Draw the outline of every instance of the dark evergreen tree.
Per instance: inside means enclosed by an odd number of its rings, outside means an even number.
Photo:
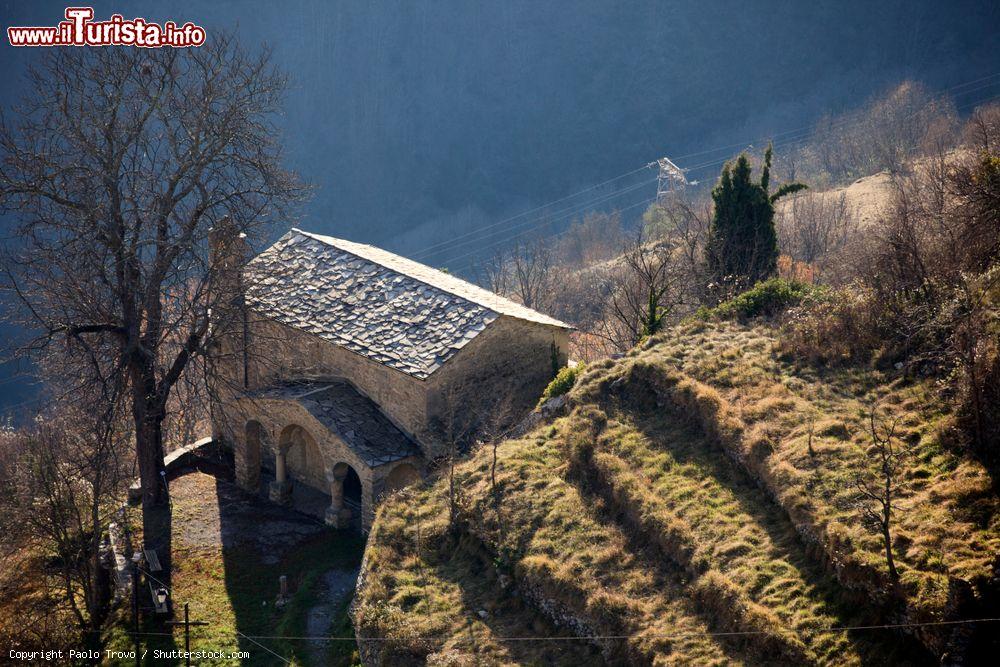
[[[751,166],[747,156],[743,153],[733,162],[724,166],[718,183],[712,191],[714,211],[706,247],[706,260],[713,283],[713,294],[726,296],[751,286],[776,274],[779,250],[774,221],[775,203],[780,197],[806,188],[802,183],[790,183],[783,185],[773,194],[769,193],[772,146],[767,146],[762,173],[758,183],[751,180]]]

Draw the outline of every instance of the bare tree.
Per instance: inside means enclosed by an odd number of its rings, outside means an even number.
[[[109,427],[98,414],[58,407],[27,427],[7,434],[3,443],[5,463],[0,470],[0,513],[6,524],[0,541],[19,550],[52,555],[48,567],[11,570],[10,575],[34,583],[44,583],[42,599],[51,599],[52,613],[67,612],[90,646],[99,646],[101,629],[107,616],[110,591],[109,573],[100,560],[100,544],[106,519],[120,504],[121,495],[130,478],[128,443],[123,429]],[[4,587],[17,586],[15,581],[3,581]]]
[[[648,211],[644,219],[645,233],[649,239],[663,241],[672,245],[677,275],[677,296],[679,303],[693,308],[706,301],[709,278],[704,262],[705,248],[712,215],[711,203],[708,199],[694,200],[684,191],[678,189],[660,201]]]
[[[641,231],[632,241],[626,244],[611,273],[612,288],[607,318],[600,333],[623,351],[635,346],[643,338],[657,333],[664,325],[667,316],[676,304],[676,291],[677,270],[672,258],[673,248],[666,240],[647,242],[645,233]]]
[[[869,433],[876,469],[860,471],[856,476],[855,484],[860,494],[859,512],[866,527],[880,534],[883,540],[886,562],[890,578],[895,582],[899,579],[892,551],[892,521],[894,512],[899,509],[897,504],[903,462],[908,453],[896,435],[899,417],[895,417],[890,421],[880,421],[877,415],[877,406],[872,406],[869,418]]]
[[[545,239],[539,238],[531,240],[517,241],[509,253],[509,272],[512,292],[522,304],[530,308],[544,310],[549,304],[553,286],[552,281],[553,258],[551,249]]]
[[[478,282],[495,293],[518,301],[530,308],[540,309],[551,305],[554,287],[551,277],[554,261],[552,249],[544,238],[540,237],[528,240],[519,240],[510,248],[497,250],[491,257],[477,265]]]
[[[459,458],[468,448],[478,427],[478,413],[468,405],[467,396],[460,385],[452,385],[445,388],[437,398],[433,409],[435,416],[432,428],[440,439],[448,475],[449,527],[453,530],[457,529],[460,518],[459,514],[460,494],[455,476],[455,467]]]
[[[578,221],[574,221],[569,228],[559,234],[555,246],[554,253],[557,263],[564,266],[577,267],[591,265],[612,258],[620,249],[624,236],[620,213],[615,210],[609,213],[599,212],[589,212]]]
[[[972,147],[993,155],[1000,153],[1000,103],[994,103],[975,108],[963,131],[963,138],[965,145]]]
[[[455,474],[455,464],[477,443],[492,443],[494,447],[507,437],[523,416],[531,410],[532,400],[524,401],[524,397],[512,391],[498,391],[488,396],[481,395],[482,379],[469,375],[448,385],[432,400],[431,409],[434,415],[432,429],[440,440],[442,457],[447,467],[449,494],[449,523],[454,528],[460,519],[460,506],[461,494]],[[494,497],[498,500],[500,496],[494,479]],[[470,401],[469,396],[477,396],[477,401]]]
[[[0,204],[17,218],[17,242],[3,260],[9,286],[18,297],[23,326],[42,333],[26,348],[28,352],[54,352],[57,340],[71,343],[59,349],[116,384],[118,394],[127,395],[141,483],[145,547],[170,550],[163,523],[169,520],[167,489],[163,480],[163,425],[171,395],[181,378],[212,345],[209,313],[232,311],[211,288],[216,268],[209,263],[209,231],[223,222],[253,241],[273,219],[282,219],[303,190],[294,177],[281,168],[281,151],[271,119],[279,108],[286,81],[272,66],[268,52],[251,57],[231,37],[219,34],[208,46],[196,49],[51,49],[31,75],[32,92],[14,115],[0,124]],[[169,577],[169,554],[161,557]]]
[[[843,181],[870,175],[884,170],[894,174],[904,172],[912,157],[929,144],[939,144],[943,141],[952,141],[956,131],[957,114],[952,100],[934,95],[919,83],[905,81],[899,85],[872,99],[863,108],[835,117],[827,114],[815,126],[810,142],[817,163],[814,170],[829,173],[834,181]]]
[[[838,196],[812,195],[808,194],[794,197],[785,205],[779,209],[778,228],[781,247],[795,260],[806,263],[822,276],[834,276],[840,253],[847,248],[859,229],[858,219],[847,205],[846,195],[842,193]]]
[[[478,282],[494,293],[507,297],[511,295],[510,264],[508,260],[508,252],[501,247],[490,257],[477,266]]]

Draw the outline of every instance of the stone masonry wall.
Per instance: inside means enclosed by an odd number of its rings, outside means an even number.
[[[254,318],[250,324],[250,389],[282,380],[338,376],[346,378],[379,405],[384,413],[421,445],[428,459],[447,454],[440,430],[442,420],[457,409],[487,409],[496,401],[504,411],[519,412],[532,408],[553,374],[551,346],[556,345],[559,366],[566,364],[569,332],[558,328],[501,316],[426,380],[419,380],[316,337],[268,319]]]
[[[317,378],[336,376],[346,378],[381,407],[383,411],[400,428],[420,441],[427,424],[427,386],[424,382],[314,336],[271,320],[256,317],[250,323],[251,358],[250,389],[257,388],[282,380]]]
[[[552,345],[556,346],[557,363],[560,367],[566,364],[568,351],[568,332],[562,329],[502,316],[429,378],[428,413],[431,419],[445,419],[455,410],[472,410],[478,407],[500,410],[518,418],[533,407],[553,375]],[[443,443],[437,439],[430,457],[446,454]]]
[[[386,415],[420,444],[428,460],[448,454],[440,428],[448,414],[457,411],[482,413],[496,407],[515,416],[533,407],[542,391],[553,375],[552,346],[556,346],[558,365],[565,365],[568,346],[568,332],[558,328],[502,316],[488,327],[426,380],[419,380],[294,328],[251,314],[249,329],[249,389],[255,389],[280,381],[338,376],[346,378],[378,404]],[[224,429],[229,440],[235,443],[246,420],[217,418],[215,422],[232,421],[237,427]],[[240,354],[235,351],[229,355],[235,365]],[[227,411],[221,409],[218,418],[227,416]]]

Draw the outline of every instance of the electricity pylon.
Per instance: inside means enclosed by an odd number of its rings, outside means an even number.
[[[658,167],[657,188],[656,198],[658,202],[666,195],[674,189],[675,184],[679,187],[684,187],[692,183],[688,181],[685,175],[685,170],[680,168],[665,156],[655,161],[648,164],[647,167],[653,167],[654,165]]]

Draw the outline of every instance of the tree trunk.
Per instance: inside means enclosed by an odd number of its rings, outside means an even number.
[[[884,500],[882,509],[881,528],[883,536],[886,555],[886,561],[890,577],[893,582],[898,582],[899,577],[896,569],[892,552],[891,528],[892,508],[892,475],[887,463],[883,463],[883,474],[885,475],[884,496]],[[886,438],[886,443],[890,442],[891,434]]]
[[[98,649],[102,646],[101,637],[101,631],[108,614],[111,597],[111,588],[110,571],[102,561],[100,552],[97,548],[89,557],[91,573],[91,587],[87,601],[89,626],[87,639],[88,647]]]
[[[454,470],[455,446],[452,444],[449,457],[449,528],[454,531],[456,527],[456,510],[455,491]]]
[[[883,535],[885,547],[887,565],[890,577],[893,582],[898,581],[899,576],[895,566],[892,551],[892,543],[889,529],[887,527],[883,529]]]
[[[154,586],[170,587],[171,562],[170,552],[171,534],[171,521],[168,491],[165,472],[162,424],[165,417],[165,409],[156,390],[155,372],[151,364],[141,363],[134,366],[132,374],[133,414],[136,431],[136,449],[142,490],[143,548],[154,550],[163,569],[151,575],[160,582],[153,581]]]
[[[168,504],[168,495],[164,477],[160,474],[165,472],[163,443],[162,438],[162,416],[157,417],[152,406],[144,405],[135,411],[136,439],[136,448],[142,493],[142,504],[144,513],[147,507]]]

